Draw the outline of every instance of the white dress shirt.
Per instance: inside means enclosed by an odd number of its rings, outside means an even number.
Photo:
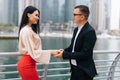
[[[78,35],[80,32],[83,26],[79,27],[78,26],[78,30],[74,40],[72,52],[74,52],[74,49],[77,37],[78,37]],[[76,66],[77,66],[76,60],[75,59],[71,59],[71,64],[72,64]]]

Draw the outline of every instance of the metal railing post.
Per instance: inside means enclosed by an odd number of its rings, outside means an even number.
[[[48,66],[48,64],[45,64],[45,66],[43,76],[43,80],[46,80],[47,76]]]

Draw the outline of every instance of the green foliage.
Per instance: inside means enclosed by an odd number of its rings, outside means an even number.
[[[11,23],[0,23],[0,31],[4,31],[5,33],[8,32],[13,32],[13,29],[16,27],[15,24]]]
[[[16,25],[13,23],[0,23],[0,27],[12,27]]]

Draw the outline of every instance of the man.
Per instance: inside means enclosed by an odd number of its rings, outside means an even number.
[[[70,46],[68,48],[64,49],[64,52],[63,50],[59,51],[59,54],[55,55],[54,56],[54,57],[59,58],[68,59],[70,60],[71,70],[71,79],[69,80],[93,80],[93,77],[97,74],[95,66],[93,59],[93,50],[96,40],[96,35],[95,31],[88,22],[87,19],[88,21],[89,13],[89,8],[87,6],[83,5],[78,5],[80,6],[76,6],[74,9],[73,16],[74,14],[74,21],[77,25],[78,27],[75,28],[74,31]]]

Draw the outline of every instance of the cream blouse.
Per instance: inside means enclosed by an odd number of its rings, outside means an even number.
[[[42,45],[40,37],[37,35],[39,34],[37,34],[33,31],[31,27],[26,25],[26,26],[21,29],[19,39],[19,50],[21,54],[29,55],[37,62],[39,62],[43,64],[48,64],[50,61],[51,53],[50,55],[50,50],[42,50]]]

